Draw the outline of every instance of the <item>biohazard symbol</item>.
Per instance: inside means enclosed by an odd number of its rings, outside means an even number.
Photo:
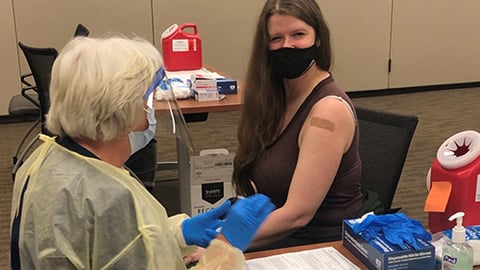
[[[460,157],[468,153],[469,152],[471,143],[470,144],[466,144],[466,138],[461,145],[456,142],[455,141],[456,149],[448,149],[453,152],[453,153],[456,157]]]

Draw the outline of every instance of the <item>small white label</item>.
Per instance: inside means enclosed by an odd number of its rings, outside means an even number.
[[[480,202],[480,175],[477,175],[476,191],[475,196],[475,202]]]
[[[173,39],[172,42],[172,51],[175,52],[188,52],[189,50],[189,44],[188,39]]]

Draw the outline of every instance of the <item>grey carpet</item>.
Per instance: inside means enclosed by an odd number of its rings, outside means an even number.
[[[393,203],[393,207],[402,207],[402,211],[410,217],[419,220],[426,226],[427,216],[423,211],[423,206],[427,193],[425,185],[426,174],[436,154],[438,147],[445,139],[458,132],[469,129],[480,130],[480,122],[477,117],[480,113],[480,88],[470,88],[436,91],[420,92],[405,94],[358,98],[353,99],[355,104],[360,106],[399,113],[414,114],[420,118],[410,149]],[[9,231],[12,183],[11,175],[12,163],[11,157],[21,139],[31,123],[8,123],[0,125],[0,265],[0,269],[9,269]],[[239,112],[229,112],[227,113],[211,113],[207,121],[189,124],[196,152],[203,149],[216,148],[225,148],[234,153],[236,146],[236,126],[238,122]],[[157,180],[154,194],[166,207],[170,215],[179,212],[179,193],[176,172],[157,172]],[[160,119],[158,130],[158,160],[168,161],[176,159],[175,144],[175,138],[168,132],[169,126],[165,119]]]

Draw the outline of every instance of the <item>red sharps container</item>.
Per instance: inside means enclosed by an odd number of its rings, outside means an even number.
[[[198,33],[197,25],[193,23],[186,23],[179,26],[176,24],[171,25],[169,28],[162,33],[162,53],[164,60],[164,68],[168,71],[195,70],[202,68],[202,54],[201,39]]]
[[[449,229],[455,225],[453,221],[448,220],[450,216],[460,211],[466,213],[463,222],[463,226],[480,225],[480,133],[472,130],[468,130],[457,133],[446,140],[438,149],[436,158],[433,162],[427,176],[427,187],[429,191],[424,210],[428,212],[428,226],[431,232],[433,233]]]

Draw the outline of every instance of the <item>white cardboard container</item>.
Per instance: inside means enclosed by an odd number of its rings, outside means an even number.
[[[210,149],[208,150],[202,150],[199,156],[192,156],[190,160],[190,186],[189,190],[190,196],[190,201],[189,214],[193,216],[204,212],[220,205],[233,195],[232,179],[234,154],[225,149]]]

